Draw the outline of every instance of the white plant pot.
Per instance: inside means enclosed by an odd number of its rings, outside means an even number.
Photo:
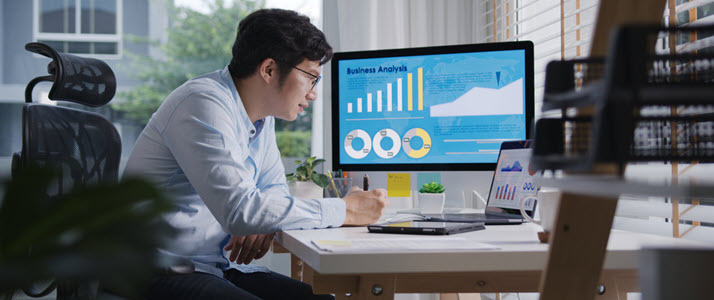
[[[445,193],[419,193],[419,208],[421,213],[442,213],[445,202]]]
[[[310,181],[304,182],[289,181],[288,184],[290,194],[295,197],[310,199],[318,199],[323,198],[323,188]]]

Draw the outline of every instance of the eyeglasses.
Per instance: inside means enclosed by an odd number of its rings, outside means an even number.
[[[318,83],[322,77],[321,75],[315,75],[308,72],[297,67],[292,67],[312,77],[313,78],[315,78],[313,82],[310,90],[313,90]]]

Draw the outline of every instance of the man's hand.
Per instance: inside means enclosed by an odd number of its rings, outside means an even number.
[[[267,253],[269,249],[274,236],[274,234],[264,234],[244,236],[232,236],[229,241],[229,242],[223,249],[231,252],[229,259],[230,261],[234,261],[239,264],[249,264],[254,259],[260,259]]]
[[[363,225],[372,224],[376,222],[382,214],[385,207],[389,204],[389,200],[386,198],[387,192],[385,189],[377,189],[369,191],[363,191],[357,187],[353,187],[348,194],[341,199],[346,202],[346,216],[344,224],[347,225]]]

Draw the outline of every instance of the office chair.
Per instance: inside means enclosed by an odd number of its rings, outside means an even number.
[[[117,182],[121,152],[121,139],[113,124],[99,114],[60,106],[33,103],[32,96],[33,88],[39,83],[45,81],[53,82],[48,99],[66,101],[94,107],[103,105],[111,101],[116,92],[116,81],[114,73],[108,65],[101,60],[76,56],[62,53],[42,43],[27,43],[24,49],[53,59],[48,66],[48,75],[32,79],[26,87],[22,122],[22,150],[13,154],[12,173],[15,177],[21,169],[32,165],[54,168],[60,173],[56,183],[46,193],[51,200],[75,188],[91,184]],[[57,286],[57,299],[67,299],[83,294],[82,287],[77,287],[70,284],[54,283],[40,293],[26,288],[25,293],[34,297],[40,297],[48,294]]]
[[[32,90],[39,83],[45,81],[53,82],[48,99],[66,101],[93,107],[101,106],[110,102],[115,94],[116,88],[116,78],[110,67],[102,60],[80,57],[60,52],[42,43],[29,43],[24,47],[29,51],[48,57],[52,59],[48,66],[49,75],[33,78],[27,86],[25,93],[26,103],[23,108],[22,143],[22,150],[13,155],[12,173],[15,177],[22,168],[32,166],[49,167],[60,171],[55,185],[46,192],[49,199],[57,198],[75,188],[100,183],[117,184],[121,152],[121,141],[118,132],[110,122],[99,114],[60,106],[37,104],[32,102]],[[57,289],[57,299],[92,298],[114,296],[96,282],[89,284],[79,284],[75,282],[54,282],[40,292],[31,287],[23,291],[31,297],[42,297]],[[195,268],[190,260],[180,257],[159,257],[154,271],[165,274],[185,274],[194,272]]]

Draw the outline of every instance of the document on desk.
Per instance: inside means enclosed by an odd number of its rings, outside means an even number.
[[[454,238],[450,237],[446,238],[425,238],[402,238],[398,239],[382,238],[359,239],[343,240],[312,240],[312,243],[320,250],[332,252],[390,252],[413,251],[431,251],[433,250],[444,251],[457,250],[455,251],[472,250],[495,250],[500,248],[493,245],[478,242],[463,238]]]

